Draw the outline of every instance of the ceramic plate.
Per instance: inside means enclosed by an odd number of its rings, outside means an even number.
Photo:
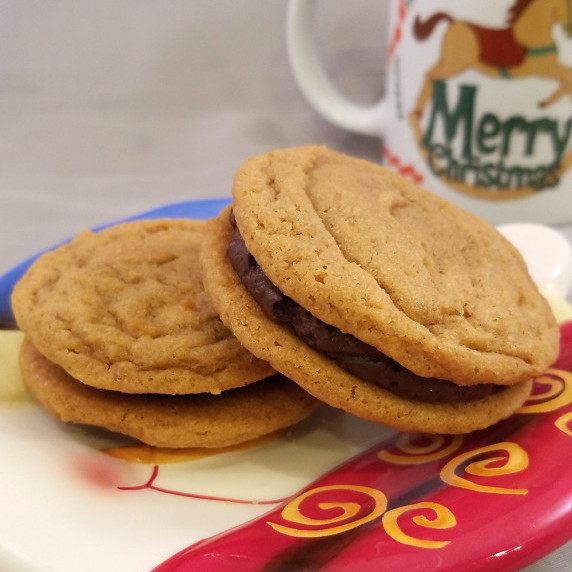
[[[206,453],[196,450],[170,451],[147,448],[100,431],[59,423],[29,397],[18,374],[17,353],[22,334],[14,330],[0,331],[0,567],[1,571],[84,572],[107,570],[169,572],[186,570],[215,571],[345,571],[350,570],[515,571],[547,554],[572,537],[572,466],[566,461],[572,453],[572,322],[561,322],[562,352],[553,367],[536,381],[531,399],[511,418],[487,430],[461,437],[412,435],[392,431],[323,406],[315,415],[290,431],[246,446]],[[520,225],[503,229],[522,249],[534,275],[565,316],[569,309],[562,299],[570,273],[570,249],[564,240],[545,227],[525,228]],[[228,199],[173,204],[134,218],[169,216],[205,218],[216,214]],[[14,283],[31,262],[27,261],[0,278],[0,322],[6,327],[12,323],[8,297]]]

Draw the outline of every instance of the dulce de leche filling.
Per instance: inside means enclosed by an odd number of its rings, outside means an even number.
[[[364,381],[373,383],[401,397],[427,402],[461,402],[481,399],[503,388],[492,384],[482,384],[471,386],[459,386],[447,380],[420,377],[368,344],[321,321],[284,294],[269,280],[248,250],[231,211],[230,219],[234,232],[227,251],[230,262],[242,283],[269,319],[278,323],[289,324],[296,336],[316,351],[334,361],[343,369]]]

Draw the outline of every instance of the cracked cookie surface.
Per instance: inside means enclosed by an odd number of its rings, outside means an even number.
[[[248,160],[236,174],[233,190],[233,213],[248,249],[274,285],[319,319],[370,344],[419,376],[446,379],[461,385],[484,383],[510,384],[522,382],[542,372],[556,356],[558,348],[558,328],[547,303],[532,282],[522,257],[493,226],[380,166],[319,147],[303,147],[279,150]]]
[[[95,233],[86,231],[67,244],[43,255],[33,264],[13,290],[12,305],[19,326],[43,355],[66,370],[71,376],[90,386],[130,393],[154,393],[177,394],[208,392],[216,394],[266,377],[274,373],[270,366],[245,350],[220,320],[203,288],[199,267],[199,253],[206,227],[205,221],[182,219],[126,222]]]

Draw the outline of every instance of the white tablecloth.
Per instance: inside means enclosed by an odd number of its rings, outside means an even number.
[[[82,230],[164,204],[200,198],[229,196],[234,171],[246,157],[280,146],[317,143],[377,161],[380,155],[380,140],[346,133],[326,123],[311,110],[299,92],[288,67],[284,35],[286,1],[271,0],[159,1],[154,0],[0,0],[0,274],[31,254]],[[365,102],[375,101],[383,89],[383,2],[330,0],[331,9],[323,14],[324,49],[332,75],[348,94]],[[572,570],[572,542],[526,570],[537,572],[562,572]],[[572,242],[572,223],[559,228]]]

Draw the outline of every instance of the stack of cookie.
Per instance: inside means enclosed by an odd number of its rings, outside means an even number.
[[[15,287],[11,302],[19,325],[26,335],[20,354],[24,381],[41,402],[64,421],[94,425],[127,435],[150,445],[164,447],[223,447],[254,439],[302,420],[315,408],[316,400],[295,384],[275,372],[267,362],[258,359],[244,349],[218,318],[203,288],[199,268],[199,253],[207,222],[191,220],[156,220],[125,223],[97,233],[85,232],[73,241],[39,258]]]
[[[26,334],[21,360],[24,378],[39,400],[64,420],[101,426],[130,435],[150,444],[169,447],[218,447],[245,441],[305,419],[320,401],[358,416],[405,431],[431,433],[465,433],[489,426],[517,411],[529,394],[533,378],[548,368],[558,354],[559,331],[551,310],[531,279],[521,256],[492,226],[380,166],[319,147],[301,147],[274,151],[247,161],[235,175],[232,204],[211,221],[169,220],[126,223],[95,234],[88,232],[38,260],[15,288],[12,305],[19,325]]]

